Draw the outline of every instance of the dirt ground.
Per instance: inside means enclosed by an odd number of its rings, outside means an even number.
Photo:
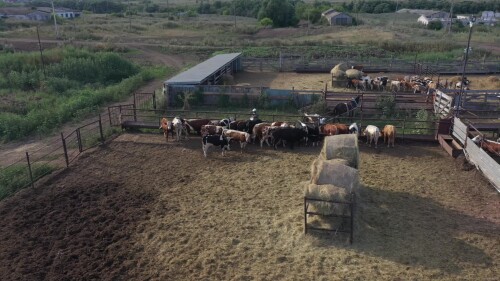
[[[327,73],[315,73],[311,74],[288,72],[240,72],[235,75],[234,80],[235,84],[260,87],[261,86],[279,89],[289,89],[293,88],[299,90],[323,90],[325,87],[325,83],[327,83],[328,89],[332,91],[331,82],[331,75]],[[500,89],[500,76],[482,76],[477,75],[468,77],[471,82],[470,88],[473,90],[496,90]],[[371,77],[383,76],[396,77],[403,75],[396,73],[369,73]],[[441,76],[440,80],[444,81],[454,76]],[[337,89],[334,89],[344,91],[347,89]]]
[[[361,143],[360,174],[364,185],[357,214],[360,231],[355,235],[354,245],[349,245],[345,235],[303,234],[303,185],[309,179],[311,161],[319,154],[319,148],[305,147],[275,151],[250,145],[247,152],[232,151],[224,158],[214,149],[204,159],[198,136],[182,143],[165,143],[162,136],[155,134],[125,134],[95,151],[85,154],[69,168],[41,186],[24,190],[0,202],[0,275],[4,280],[375,280],[497,280],[500,273],[500,202],[496,192],[477,171],[462,171],[457,163],[437,146],[412,143],[396,144],[396,148],[370,148]]]

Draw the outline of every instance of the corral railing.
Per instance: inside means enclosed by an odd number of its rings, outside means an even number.
[[[157,93],[154,92],[150,93],[134,93],[133,97],[135,106],[139,108],[150,109],[156,109],[157,107],[156,94]]]
[[[472,141],[471,137],[471,129],[475,135],[485,136],[470,124],[468,125],[462,122],[460,118],[453,118],[453,135],[461,144],[464,150],[465,155],[468,161],[475,165],[477,169],[479,169],[491,183],[495,187],[498,192],[500,192],[500,164],[496,161],[485,151]]]
[[[460,109],[460,116],[466,115],[467,117],[484,118],[500,118],[500,90],[464,90],[462,95]],[[438,103],[442,110],[438,113],[444,117],[445,114],[451,114],[453,110],[458,110],[457,101],[455,97],[459,92],[459,90],[447,89],[441,89],[436,92],[434,104],[436,114],[437,105]]]
[[[102,143],[108,137],[115,133],[117,129],[112,126],[113,122],[108,120],[108,116],[100,117],[98,119],[89,123],[79,127],[68,133],[52,138],[51,141],[36,149],[25,152],[25,156],[9,163],[2,163],[0,170],[0,199],[7,197],[24,188],[30,186],[34,188],[38,180],[58,170],[68,167],[81,153]]]
[[[433,62],[415,60],[413,61],[391,58],[343,57],[333,57],[329,56],[317,57],[308,57],[290,54],[282,54],[278,57],[266,58],[255,58],[246,57],[242,58],[242,65],[245,70],[251,71],[274,72],[278,71],[287,72],[319,72],[328,73],[337,63],[344,63],[349,67],[355,65],[363,65],[363,72],[390,72],[409,73],[430,75],[434,74],[449,75],[462,74],[462,60],[458,61],[446,62],[437,61]],[[500,61],[473,60],[469,60],[466,71],[469,74],[481,74],[500,73]]]

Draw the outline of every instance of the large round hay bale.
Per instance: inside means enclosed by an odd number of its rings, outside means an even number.
[[[341,69],[334,69],[336,68],[332,69],[331,73],[335,78],[339,78],[341,79],[346,77],[346,75],[345,71],[339,70]]]
[[[311,183],[319,185],[332,184],[338,187],[346,189],[347,193],[355,192],[359,185],[359,177],[358,170],[349,166],[345,165],[345,160],[337,160],[339,159],[331,160],[318,159],[313,162],[311,170]]]
[[[328,200],[332,201],[345,202],[350,202],[351,198],[350,193],[346,191],[346,189],[330,184],[324,185],[308,184],[305,189],[305,197],[312,199]],[[316,201],[310,201],[309,203],[314,209],[314,211],[320,213],[324,215],[329,215],[333,214],[340,215],[345,215],[349,214],[349,205],[345,204],[334,204],[326,202]]]
[[[332,70],[333,71],[334,69],[344,71],[344,72],[349,69],[345,63],[340,63],[336,65]]]
[[[347,77],[351,79],[360,79],[364,74],[363,72],[356,69],[349,69],[345,71]]]
[[[347,160],[349,166],[355,168],[359,168],[359,156],[358,139],[355,134],[346,134],[342,135],[328,136],[324,139],[323,147],[320,153],[320,158],[325,160],[338,159],[342,159]]]

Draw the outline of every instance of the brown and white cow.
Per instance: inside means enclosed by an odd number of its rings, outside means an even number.
[[[472,139],[473,142],[479,145],[482,149],[487,151],[493,154],[500,155],[500,142],[496,142],[491,140],[484,139],[482,135],[478,135]]]
[[[230,129],[226,129],[224,130],[223,131],[223,136],[229,139],[230,140],[238,141],[240,144],[241,149],[241,153],[242,153],[244,148],[245,148],[247,143],[250,143],[251,139],[251,137],[249,133],[239,131]]]
[[[271,145],[269,142],[269,140],[273,141],[272,137],[272,133],[277,130],[281,128],[282,127],[274,126],[264,126],[263,130],[262,131],[262,137],[260,140],[260,144],[261,148],[263,147],[263,143],[266,142],[268,146],[272,146]]]
[[[222,127],[224,126],[212,125],[202,125],[201,130],[201,135],[203,136],[210,135],[214,135],[216,134],[221,135],[224,128]]]
[[[256,124],[253,128],[253,131],[251,136],[252,138],[252,142],[255,143],[256,139],[261,140],[263,136],[263,131],[266,126],[270,126],[272,124],[268,123],[258,123],[260,124]]]
[[[384,144],[387,143],[387,147],[391,147],[390,146],[392,142],[392,147],[394,147],[394,145],[396,134],[396,127],[393,125],[385,125],[382,131],[382,135],[384,139]]]

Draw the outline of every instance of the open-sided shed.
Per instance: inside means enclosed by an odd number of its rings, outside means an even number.
[[[232,74],[242,69],[241,58],[241,53],[231,53],[227,54],[223,54],[217,55],[165,81],[163,89],[169,106],[175,103],[175,97],[180,91],[192,89],[196,86],[201,85],[215,85],[219,84],[225,74]]]

